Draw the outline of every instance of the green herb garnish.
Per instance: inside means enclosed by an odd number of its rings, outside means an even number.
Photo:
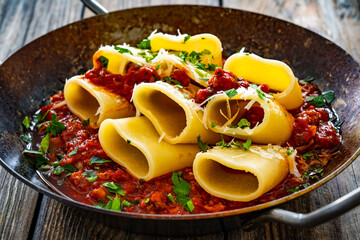
[[[28,117],[27,116],[23,119],[22,123],[25,128],[28,129],[30,128],[30,121]]]
[[[122,200],[124,201],[122,203],[124,207],[128,207],[132,206],[132,204],[126,200]]]
[[[221,137],[221,141],[217,142],[216,145],[217,146],[221,146],[222,150],[224,148],[231,148],[231,144],[225,142],[222,134],[220,134]]]
[[[123,54],[124,53],[128,53],[132,55],[134,54],[130,51],[130,50],[126,48],[122,48],[118,46],[116,46],[113,48],[119,52],[119,53]]]
[[[238,93],[233,87],[232,89],[225,91],[225,93],[229,98],[230,99],[237,95]]]
[[[125,196],[125,194],[123,190],[120,185],[116,184],[118,183],[110,182],[106,182],[108,183],[103,183],[103,187],[104,185],[108,190],[110,192],[118,194],[122,196]]]
[[[90,118],[86,119],[88,120],[83,120],[82,122],[82,126],[86,127],[87,126],[90,124]]]
[[[77,153],[78,151],[78,147],[77,147],[69,153],[68,156],[71,156]]]
[[[100,157],[96,156],[92,156],[90,160],[90,161],[89,165],[96,164],[101,164],[111,162],[111,160],[104,159]]]
[[[185,42],[189,40],[191,36],[189,35],[188,35],[184,37],[184,39],[183,43],[187,43]]]
[[[142,49],[151,49],[151,46],[150,39],[145,39],[141,41],[140,44],[137,44],[137,48]]]
[[[100,61],[101,66],[103,66],[105,68],[109,67],[108,66],[108,62],[109,62],[108,58],[105,57],[101,55],[98,59],[99,63]]]
[[[202,152],[206,152],[208,149],[208,143],[204,144],[203,140],[202,142],[200,135],[199,137],[198,135],[197,140],[199,148],[200,151]]]
[[[172,173],[172,177],[171,179],[173,184],[174,184],[173,188],[176,198],[177,202],[183,206],[184,206],[184,208],[190,212],[192,212],[194,210],[194,206],[191,200],[187,195],[190,193],[191,185],[188,183],[181,177],[182,173],[182,172],[178,171],[180,172],[174,172]]]
[[[84,171],[82,175],[90,182],[94,182],[98,177],[96,172],[90,171]]]
[[[330,92],[323,93],[322,95],[309,97],[306,98],[306,101],[310,101],[312,105],[319,107],[325,106],[326,103],[330,104],[332,102],[335,97],[335,95],[333,91],[328,91]]]
[[[242,118],[238,123],[238,127],[242,129],[246,128],[251,126],[250,122],[245,118]]]

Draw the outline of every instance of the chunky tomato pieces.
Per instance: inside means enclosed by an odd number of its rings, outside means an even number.
[[[224,70],[220,68],[216,68],[214,75],[208,82],[208,86],[204,89],[199,89],[195,96],[195,102],[197,103],[201,103],[207,99],[209,97],[215,94],[219,91],[224,91],[232,89],[236,89],[240,87],[243,87],[247,89],[250,85],[247,81],[242,79],[238,79],[234,74],[229,71]]]
[[[89,80],[93,83],[97,85],[102,86],[112,92],[124,96],[129,102],[132,96],[134,85],[143,82],[154,82],[160,79],[155,69],[147,66],[133,65],[128,68],[126,75],[111,74],[105,68],[101,67],[97,69],[93,69],[89,71],[85,74],[85,78]]]

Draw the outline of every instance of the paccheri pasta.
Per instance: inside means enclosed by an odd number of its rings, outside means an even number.
[[[297,80],[289,66],[277,60],[265,59],[243,50],[224,60],[222,54],[222,44],[216,36],[207,33],[191,36],[186,34],[172,35],[154,32],[135,47],[125,44],[114,46],[102,46],[93,56],[94,68],[82,75],[75,76],[66,81],[63,93],[56,94],[50,98],[50,104],[43,107],[36,117],[36,134],[42,137],[38,150],[24,151],[24,156],[33,160],[48,180],[70,197],[82,202],[111,210],[157,214],[181,214],[215,212],[246,207],[280,198],[306,187],[322,176],[324,167],[340,143],[340,137],[329,104],[334,97],[332,92],[322,93],[311,83]]]

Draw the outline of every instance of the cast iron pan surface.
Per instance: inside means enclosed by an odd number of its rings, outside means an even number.
[[[25,46],[10,57],[0,67],[0,140],[0,163],[13,175],[38,191],[58,200],[85,210],[89,216],[122,229],[149,234],[166,235],[176,235],[203,234],[228,230],[241,226],[242,221],[250,217],[254,211],[274,206],[302,195],[320,186],[338,174],[352,162],[359,155],[360,139],[360,126],[357,119],[360,114],[360,99],[353,96],[360,96],[360,65],[343,50],[328,40],[310,31],[287,22],[263,15],[237,10],[214,7],[186,6],[159,6],[125,10],[97,16],[71,24],[49,33]],[[42,105],[42,100],[63,89],[64,81],[82,70],[92,69],[92,55],[102,45],[110,45],[128,43],[134,46],[149,35],[155,29],[165,33],[177,34],[177,29],[192,35],[199,33],[211,33],[219,37],[223,45],[224,55],[228,56],[243,47],[248,51],[264,57],[281,60],[289,64],[298,78],[312,76],[322,91],[333,90],[337,98],[332,104],[340,119],[345,121],[342,127],[342,143],[339,154],[327,166],[324,178],[308,188],[284,198],[257,206],[213,214],[193,214],[186,216],[149,215],[107,211],[69,200],[53,193],[38,177],[33,169],[22,160],[22,152],[26,146],[19,136],[22,131],[22,121],[25,116],[32,116]]]

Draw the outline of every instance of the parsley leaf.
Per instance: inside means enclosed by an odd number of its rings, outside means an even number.
[[[206,152],[208,149],[208,143],[204,144],[204,143],[201,139],[200,134],[197,138],[198,146],[199,146],[199,150],[202,152]]]
[[[126,200],[123,200],[122,205],[125,207],[130,207],[132,204]]]
[[[249,121],[245,118],[242,118],[238,123],[238,127],[242,129],[246,128],[251,126]]]
[[[72,172],[78,169],[75,168],[75,167],[69,164],[65,164],[63,167],[63,170],[70,171],[68,172]]]
[[[50,136],[48,132],[42,140],[40,144],[39,151],[44,152],[46,152],[49,148],[50,140]]]
[[[188,183],[182,178],[181,179],[182,172],[179,171],[178,173],[174,172],[172,173],[172,177],[171,179],[173,184],[174,184],[173,188],[176,198],[177,202],[183,206],[187,211],[192,212],[194,209],[195,208],[191,200],[187,195],[190,193],[191,185]]]
[[[78,147],[75,148],[75,149],[68,154],[68,156],[71,156],[77,153],[78,149]]]
[[[109,62],[108,58],[105,57],[101,55],[98,59],[98,60],[103,67],[106,68],[108,67],[108,62]]]
[[[188,35],[184,37],[184,39],[183,43],[187,43],[185,42],[189,40],[191,36],[189,35]]]
[[[311,159],[309,158],[315,155],[310,153],[306,153],[302,155],[302,157],[303,159],[308,161],[309,160]]]
[[[231,144],[225,142],[222,134],[220,134],[221,137],[221,141],[217,142],[216,145],[217,146],[221,146],[222,150],[224,148],[231,148]]]
[[[32,141],[31,136],[27,135],[29,134],[24,134],[24,133],[20,135],[20,137],[23,141],[27,143],[31,143]]]
[[[214,128],[216,125],[214,122],[211,122],[211,128]]]
[[[26,116],[22,122],[23,126],[27,129],[31,128],[30,127],[30,121],[28,117]]]
[[[170,192],[168,195],[167,195],[170,201],[170,202],[174,203],[175,201],[175,200]]]
[[[337,121],[336,123],[335,121],[334,127],[336,128],[340,128],[341,126],[344,122],[345,121]]]
[[[315,79],[313,77],[310,76],[306,77],[306,78],[299,81],[300,83],[304,85],[309,83],[310,82],[314,81]]]
[[[294,151],[293,147],[290,147],[286,152],[287,157],[288,156],[291,156],[292,155]]]
[[[90,165],[95,164],[99,164],[111,162],[111,160],[107,160],[97,156],[92,156],[90,160],[89,166]]]
[[[248,138],[244,144],[243,144],[239,142],[235,142],[234,145],[240,148],[244,148],[245,152],[246,151],[250,148],[252,141],[249,139]]]
[[[67,129],[66,128],[64,124],[60,122],[57,121],[57,117],[58,118],[55,114],[52,114],[52,119],[51,121],[47,121],[42,123],[38,125],[38,128],[45,124],[49,124],[46,128],[46,133],[50,133],[51,132],[55,137],[57,133],[60,133]]]
[[[137,44],[137,48],[142,49],[151,49],[151,46],[150,39],[145,39],[141,41],[140,44]]]
[[[110,192],[118,194],[122,196],[125,196],[125,194],[123,190],[120,185],[116,184],[118,183],[110,182],[106,182],[108,183],[103,183],[103,187],[104,185],[108,190]]]
[[[82,175],[90,182],[94,182],[98,177],[96,172],[90,171],[84,171]]]
[[[230,99],[237,95],[238,93],[233,87],[232,89],[225,91],[225,93],[229,98]]]
[[[86,119],[88,120],[83,120],[81,125],[85,127],[89,125],[90,123],[90,118]]]
[[[126,48],[123,48],[116,46],[113,48],[119,52],[119,53],[123,54],[124,53],[128,53],[132,55],[134,54],[130,51],[130,50]]]
[[[327,103],[331,103],[335,97],[335,95],[333,91],[328,91],[330,92],[323,93],[322,95],[309,97],[306,98],[306,101],[311,101],[311,104],[318,107],[322,107],[323,106]]]

